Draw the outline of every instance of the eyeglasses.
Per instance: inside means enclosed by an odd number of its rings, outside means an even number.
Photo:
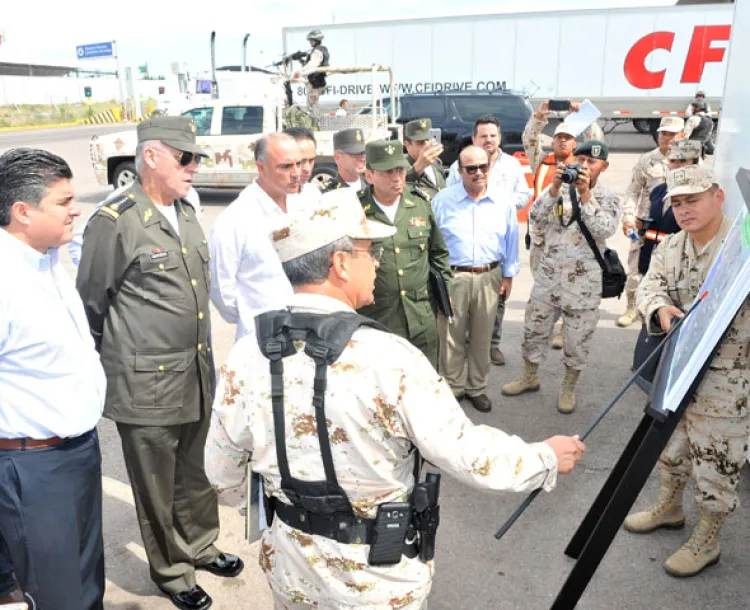
[[[485,164],[461,166],[462,168],[467,174],[472,175],[476,174],[479,169],[485,174],[489,171],[489,163],[483,163]]]
[[[380,263],[384,252],[384,250],[381,246],[376,252],[374,249],[361,250],[363,249],[354,249],[354,248],[344,251],[350,253],[353,257],[357,254],[366,254],[374,262]]]
[[[201,156],[191,152],[178,151],[179,156],[175,156],[168,152],[155,149],[155,151],[165,154],[172,157],[180,166],[185,167],[189,165],[195,160],[196,165],[199,165],[201,160]]]

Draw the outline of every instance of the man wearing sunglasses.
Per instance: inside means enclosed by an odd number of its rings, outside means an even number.
[[[104,415],[117,423],[152,579],[181,610],[207,610],[213,600],[196,582],[195,571],[200,568],[219,576],[231,577],[240,574],[244,565],[238,557],[220,552],[214,545],[219,529],[217,498],[204,474],[203,455],[209,421],[213,359],[209,344],[210,331],[208,245],[193,208],[184,200],[201,157],[208,154],[196,145],[194,124],[188,117],[164,117],[139,123],[136,156],[137,181],[102,207],[86,227],[77,284],[108,381]]]
[[[513,278],[519,271],[518,227],[515,207],[507,205],[503,193],[488,186],[489,160],[487,152],[478,146],[469,146],[459,154],[459,171],[463,182],[448,187],[437,195],[433,201],[436,219],[450,251],[450,264],[454,274],[454,289],[452,295],[454,311],[454,323],[440,327],[445,337],[445,352],[441,357],[445,376],[456,398],[460,399],[466,396],[477,410],[488,413],[493,406],[486,393],[490,367],[490,342],[499,299],[506,300],[510,294]]]
[[[500,147],[502,139],[500,124],[496,116],[482,116],[475,121],[472,139],[472,144],[485,150],[489,158],[490,169],[487,178],[488,187],[494,192],[494,196],[511,208],[519,210],[525,208],[532,195],[532,190],[528,186],[523,168],[516,158],[503,152]],[[499,298],[497,306],[497,315],[493,326],[490,357],[493,364],[500,366],[505,365],[505,356],[500,348],[505,305],[505,299]],[[451,165],[447,182],[448,186],[463,182],[463,177],[459,171],[459,160]]]
[[[555,322],[562,317],[564,349],[562,358],[566,371],[558,396],[558,412],[571,413],[576,407],[575,390],[580,373],[587,363],[590,343],[598,323],[602,289],[602,270],[578,223],[578,217],[585,225],[601,251],[606,240],[616,232],[621,212],[622,198],[600,182],[601,175],[608,167],[608,148],[604,142],[592,140],[579,145],[574,151],[580,170],[574,184],[563,184],[566,165],[557,166],[553,182],[534,203],[530,210],[530,220],[545,234],[545,249],[540,262],[525,315],[525,327],[522,348],[524,371],[519,377],[502,387],[502,394],[510,396],[540,389],[539,364],[546,359]],[[571,189],[575,189],[579,202],[579,208],[576,214],[571,198]]]
[[[375,284],[375,302],[360,310],[361,314],[378,321],[394,333],[404,337],[423,352],[437,370],[438,362],[437,302],[430,285],[430,265],[439,272],[449,287],[452,277],[445,242],[436,222],[429,196],[417,186],[410,185],[406,188],[406,175],[409,165],[399,141],[379,140],[366,144],[366,178],[371,187],[360,199],[367,218],[396,227],[395,235],[378,242],[384,249]]]
[[[364,177],[366,164],[364,132],[358,128],[351,128],[335,132],[333,136],[334,158],[337,168],[337,176],[328,178],[321,183],[321,192],[326,193],[336,189],[349,187],[355,189],[359,195],[364,195],[368,187]]]

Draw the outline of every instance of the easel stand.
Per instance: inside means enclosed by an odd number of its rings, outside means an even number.
[[[649,401],[644,416],[604,485],[566,549],[565,554],[577,561],[550,610],[573,610],[576,606],[634,503],[647,481],[661,454],[679,423],[706,371],[712,355],[699,373],[677,409],[673,412],[655,409]]]

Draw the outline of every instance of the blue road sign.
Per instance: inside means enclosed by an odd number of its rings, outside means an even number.
[[[107,57],[111,57],[114,55],[113,42],[101,42],[103,43],[98,43],[82,45],[76,47],[76,52],[78,59]]]

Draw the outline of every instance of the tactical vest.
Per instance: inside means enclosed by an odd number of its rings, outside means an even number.
[[[653,249],[669,235],[679,232],[680,228],[676,222],[671,205],[665,212],[663,199],[667,192],[667,184],[660,184],[650,192],[650,209],[649,216],[651,220],[645,230],[643,243],[640,250],[638,265],[639,273],[645,275],[649,267]]]
[[[323,55],[323,59],[319,67],[329,67],[329,53],[326,47],[322,45],[318,45],[310,50],[310,51],[307,55],[304,63],[307,64],[310,60],[315,50],[319,50]],[[317,72],[308,75],[308,81],[313,88],[324,88],[326,85],[326,78],[324,73]]]
[[[338,359],[356,330],[364,326],[387,332],[386,328],[371,319],[354,313],[340,312],[333,314],[297,313],[285,310],[267,312],[257,316],[255,324],[258,344],[262,353],[270,362],[271,390],[276,450],[282,489],[292,506],[272,498],[265,497],[269,527],[275,516],[291,527],[309,534],[324,536],[344,544],[370,544],[376,519],[356,517],[346,492],[339,485],[334,467],[325,413],[325,397],[328,367]],[[312,401],[315,413],[316,427],[326,479],[322,481],[304,481],[291,476],[286,450],[283,371],[283,359],[296,353],[295,341],[305,341],[304,351],[315,363]],[[415,484],[418,480],[421,457],[415,449]]]
[[[703,143],[709,139],[713,132],[713,122],[711,118],[705,115],[700,116],[701,121],[697,127],[692,132],[689,139]]]

